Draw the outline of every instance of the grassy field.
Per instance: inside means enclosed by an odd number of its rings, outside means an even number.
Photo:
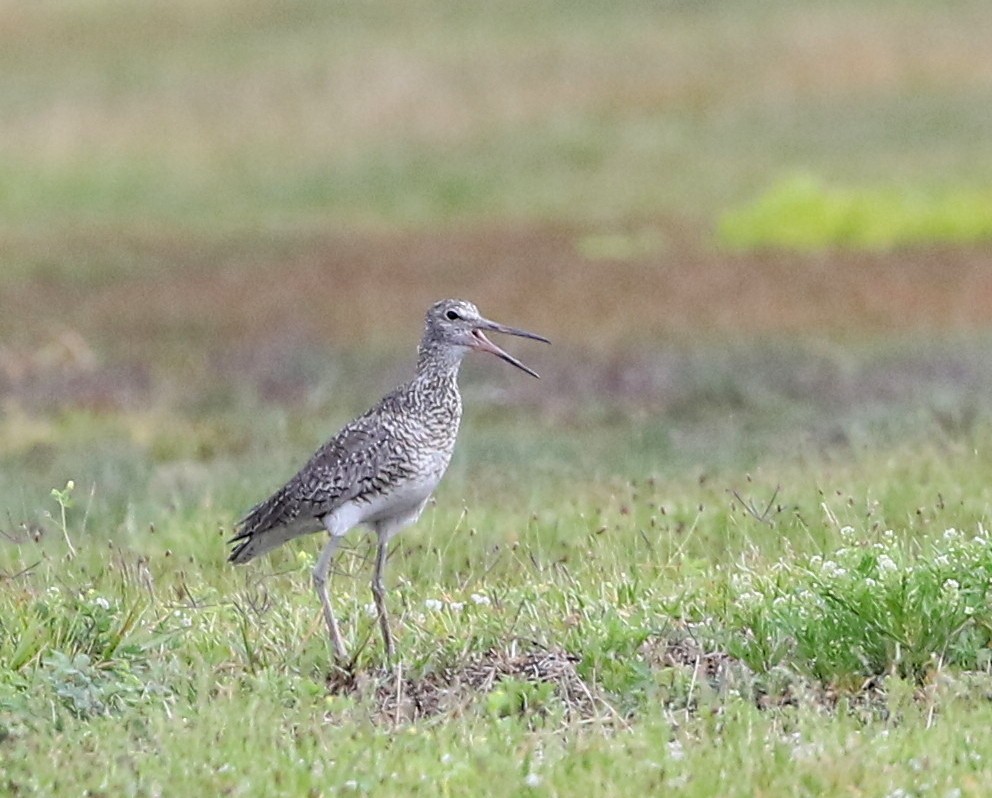
[[[894,249],[889,238],[825,235],[804,217],[800,251],[760,249],[776,236],[774,192],[801,173],[831,202],[852,201],[868,219],[881,203],[917,230],[911,197],[986,197],[992,180],[992,21],[983,2],[761,3],[424,3],[118,2],[4,5],[0,30],[0,677],[0,795],[390,795],[985,796],[992,773],[992,275],[989,244],[937,236]],[[371,609],[369,540],[354,533],[333,574],[332,597],[355,662],[335,669],[308,576],[322,541],[314,535],[243,569],[227,565],[225,543],[238,516],[292,474],[317,444],[407,374],[425,306],[449,294],[476,300],[484,314],[549,335],[553,347],[507,346],[544,377],[534,382],[492,359],[469,358],[462,380],[467,412],[453,466],[420,523],[396,539],[386,577],[400,664],[385,667]],[[985,229],[984,212],[946,202],[947,228]],[[726,218],[743,219],[732,252],[718,238]]]

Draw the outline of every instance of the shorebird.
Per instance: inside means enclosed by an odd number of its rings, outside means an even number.
[[[488,352],[537,378],[538,374],[492,342],[484,333],[495,332],[551,343],[542,336],[484,319],[473,303],[448,298],[433,304],[426,314],[425,329],[419,345],[416,374],[328,440],[286,484],[250,510],[236,526],[230,563],[244,563],[299,536],[325,530],[329,537],[313,569],[312,578],[336,658],[343,663],[348,655],[327,592],[327,575],[341,538],[355,526],[366,525],[376,534],[378,546],[373,570],[372,591],[387,658],[391,661],[395,653],[384,600],[383,575],[389,539],[420,516],[448,466],[455,444],[463,407],[456,379],[464,356],[473,350]]]

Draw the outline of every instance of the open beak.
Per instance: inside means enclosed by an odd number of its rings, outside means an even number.
[[[548,339],[540,335],[516,328],[506,326],[489,320],[481,319],[471,332],[475,341],[474,347],[480,351],[491,353],[534,377],[539,378],[538,374],[495,344],[485,335],[484,331],[494,332],[532,339],[550,344]]]

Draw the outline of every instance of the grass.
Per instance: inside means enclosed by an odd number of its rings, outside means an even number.
[[[979,192],[952,192],[939,195],[891,189],[829,189],[809,175],[782,180],[749,205],[727,212],[719,222],[719,237],[724,244],[737,249],[780,247],[795,249],[818,250],[833,246],[860,249],[883,249],[932,242],[971,243],[992,238],[992,196]]]
[[[402,535],[390,559],[389,596],[403,670],[384,669],[370,609],[368,542],[357,536],[336,571],[331,595],[357,660],[352,674],[335,673],[309,580],[317,538],[287,547],[245,570],[226,565],[224,539],[236,512],[287,474],[328,422],[325,411],[297,407],[293,426],[279,404],[201,411],[199,424],[181,416],[78,413],[54,420],[55,430],[24,441],[24,422],[5,428],[0,489],[9,512],[0,553],[0,746],[5,791],[20,795],[79,790],[149,794],[168,788],[253,795],[433,790],[565,794],[580,780],[600,796],[663,788],[695,795],[748,795],[759,789],[840,796],[851,787],[884,795],[925,782],[931,791],[979,795],[988,772],[980,753],[986,738],[992,562],[988,525],[991,426],[963,389],[959,416],[939,383],[874,416],[869,396],[848,407],[821,393],[817,412],[824,430],[844,430],[849,445],[776,445],[814,427],[800,408],[811,399],[772,394],[774,384],[752,372],[751,383],[729,376],[701,384],[691,411],[674,404],[653,423],[585,407],[580,434],[564,420],[546,429],[483,402],[469,383],[469,425],[451,472],[421,524]],[[941,393],[940,414],[920,424],[931,390]],[[701,377],[720,366],[694,354]]]
[[[631,2],[575,9],[552,3],[503,3],[498,11],[443,2],[426,5],[300,3],[290,13],[264,2],[154,5],[89,0],[66,10],[24,6],[12,16],[0,58],[6,79],[0,93],[0,202],[5,229],[45,229],[107,224],[257,235],[258,229],[319,229],[333,223],[396,229],[497,218],[624,224],[630,219],[687,216],[704,224],[765,188],[767,175],[797,169],[886,185],[930,185],[938,173],[944,186],[988,187],[992,169],[982,109],[989,105],[988,23],[982,2],[958,0],[948,14],[921,3],[823,4],[798,10],[786,3],[686,5]],[[63,55],[57,62],[39,56],[52,46]]]
[[[215,467],[193,492],[198,506],[129,489],[132,506],[108,507],[98,486],[58,487],[47,502],[50,516],[23,530],[8,528],[3,554],[0,716],[5,787],[11,793],[49,793],[67,788],[148,793],[163,787],[256,794],[424,789],[423,782],[471,791],[488,778],[487,794],[564,793],[580,778],[595,794],[612,795],[636,785],[682,789],[689,794],[750,794],[757,789],[799,789],[811,794],[841,794],[851,785],[885,795],[925,779],[937,789],[977,795],[988,769],[980,754],[986,739],[990,612],[986,596],[992,572],[987,520],[990,429],[982,425],[965,440],[937,439],[810,466],[764,461],[749,475],[719,468],[706,479],[611,478],[560,493],[558,476],[537,471],[530,492],[511,504],[470,489],[458,469],[423,523],[402,540],[392,559],[390,599],[403,663],[402,676],[382,671],[367,591],[368,563],[360,547],[337,572],[332,593],[365,681],[326,684],[328,648],[307,580],[316,542],[279,551],[270,561],[242,571],[226,566],[219,527],[269,479],[261,472],[248,483]],[[571,652],[576,674],[595,701],[586,707],[534,673],[495,682],[488,692],[458,687],[469,664],[513,657],[513,651]],[[431,714],[429,701],[442,686],[457,710]],[[392,697],[397,688],[423,701],[397,709]],[[138,520],[151,512],[153,531]],[[38,765],[55,750],[52,767]],[[190,758],[191,746],[209,753]]]

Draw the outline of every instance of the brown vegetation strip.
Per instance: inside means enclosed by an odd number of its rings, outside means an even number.
[[[4,285],[5,305],[0,334],[20,348],[37,348],[68,329],[106,353],[152,356],[164,345],[222,350],[231,345],[302,336],[332,348],[375,347],[405,350],[417,336],[424,307],[441,296],[458,295],[472,299],[493,316],[537,329],[573,349],[591,351],[647,346],[658,342],[801,334],[842,336],[922,330],[968,330],[992,325],[992,249],[986,247],[913,249],[894,253],[760,254],[734,255],[712,251],[694,234],[671,224],[652,226],[663,233],[660,251],[628,260],[596,260],[581,256],[577,243],[589,231],[529,226],[383,235],[338,233],[324,236],[221,245],[146,237],[125,242],[90,238],[56,243],[68,259],[82,247],[90,248],[87,261],[99,260],[101,249],[124,248],[136,265],[94,282],[37,277]]]

